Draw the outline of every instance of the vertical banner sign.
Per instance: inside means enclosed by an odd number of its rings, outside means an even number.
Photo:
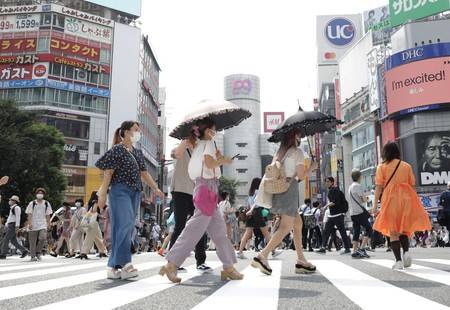
[[[368,68],[369,90],[369,102],[370,112],[376,111],[380,106],[380,102],[378,85],[377,68],[378,63],[377,60],[378,49],[374,48],[368,55]]]
[[[393,27],[403,24],[409,21],[420,19],[446,11],[450,9],[450,4],[449,0],[389,0],[389,4],[391,25]]]

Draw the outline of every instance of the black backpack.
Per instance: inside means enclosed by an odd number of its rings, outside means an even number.
[[[348,201],[347,201],[343,192],[339,190],[341,197],[341,201],[342,209],[343,213],[347,213],[349,209],[349,206]]]
[[[18,227],[23,227],[26,222],[28,218],[28,216],[20,206],[16,205],[11,211],[14,216],[16,216],[15,211],[16,207],[18,206],[21,210],[20,222],[20,226]]]

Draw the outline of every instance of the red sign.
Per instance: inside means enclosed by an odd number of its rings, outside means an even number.
[[[264,121],[264,132],[267,133],[273,132],[284,120],[284,112],[265,112],[263,113]]]
[[[0,80],[28,80],[32,79],[33,66],[31,65],[22,66],[18,67],[12,67],[8,65],[1,65],[0,68]]]
[[[24,38],[22,39],[0,39],[0,53],[5,53],[12,52],[10,53],[19,52],[24,52],[35,51],[36,49],[36,38]]]
[[[0,65],[5,64],[33,64],[38,61],[39,58],[36,55],[32,54],[34,55],[29,54],[30,55],[5,56],[0,56]]]
[[[60,51],[64,53],[75,55],[86,58],[91,60],[98,61],[99,59],[100,48],[88,46],[87,45],[73,42],[57,38],[51,38],[51,43],[50,45],[51,51]]]
[[[404,110],[433,104],[446,103],[450,102],[450,89],[449,85],[450,77],[450,58],[446,57],[439,57],[405,64],[385,72],[387,104],[388,113],[390,114]]]
[[[41,64],[37,64],[33,69],[33,73],[36,78],[44,78],[47,73],[47,67],[45,65]]]
[[[72,58],[59,56],[55,56],[51,54],[38,54],[39,61],[52,62],[66,65],[71,66],[88,71],[96,73],[105,73],[110,74],[112,69],[108,66],[92,63],[87,62]],[[0,61],[1,64],[1,58]]]

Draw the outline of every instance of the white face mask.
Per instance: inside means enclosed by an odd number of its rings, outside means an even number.
[[[81,207],[81,203],[80,202],[76,202],[75,205],[77,207]]]
[[[43,199],[44,197],[44,195],[42,194],[37,194],[36,197],[38,199]]]
[[[10,200],[9,203],[10,206],[12,206],[16,204],[14,201]]]
[[[138,142],[141,138],[141,133],[139,132],[134,132],[133,137],[132,135],[131,140],[133,144]]]

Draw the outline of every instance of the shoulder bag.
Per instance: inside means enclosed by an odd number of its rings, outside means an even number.
[[[363,211],[362,215],[363,214],[368,220],[371,216],[370,214],[367,210],[367,209],[362,206],[356,199],[353,195],[351,191],[350,190],[350,195],[351,197]],[[352,216],[353,218],[353,215]]]
[[[217,189],[212,189],[210,184],[207,179],[203,178],[204,164],[204,159],[202,159],[201,177],[199,179],[196,183],[194,190],[193,201],[195,207],[200,210],[202,214],[208,216],[212,216],[217,208],[218,196]],[[213,169],[214,177],[214,181],[216,178],[215,173],[215,169]]]
[[[397,171],[400,165],[401,161],[400,159],[394,171],[389,179],[385,185],[384,184],[383,190],[380,195],[379,200],[380,203],[381,201],[381,200],[384,190],[385,190],[392,179]]]

